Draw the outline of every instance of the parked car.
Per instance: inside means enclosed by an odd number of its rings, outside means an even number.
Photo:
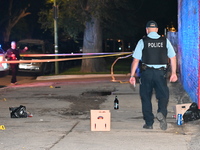
[[[8,74],[9,72],[9,64],[5,63],[1,63],[1,61],[6,61],[5,55],[5,51],[1,48],[1,44],[0,46],[0,76],[4,76]]]
[[[23,49],[26,45],[28,48],[28,50],[24,53],[22,54],[44,54],[53,53],[53,45],[46,41],[41,40],[37,39],[23,39],[25,40],[20,40],[17,44],[17,46],[19,49]],[[38,75],[42,75],[53,72],[55,67],[54,68],[54,63],[50,62],[38,62],[34,63],[20,63],[19,66],[19,71],[28,72],[32,72],[38,74]],[[45,58],[49,59],[51,57],[21,57],[21,60],[32,60],[47,59]]]

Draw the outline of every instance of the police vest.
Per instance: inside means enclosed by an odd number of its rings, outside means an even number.
[[[167,50],[166,45],[166,39],[165,37],[161,37],[157,39],[152,39],[148,37],[144,37],[146,38],[143,38],[144,45],[144,49],[142,51],[142,63],[156,65],[163,64],[167,64],[168,62]]]

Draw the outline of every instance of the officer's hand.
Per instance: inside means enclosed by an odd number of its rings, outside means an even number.
[[[178,78],[176,74],[172,74],[170,77],[170,82],[175,82],[179,79]]]
[[[130,77],[129,81],[131,85],[132,84],[134,87],[136,83],[136,81],[135,77]]]

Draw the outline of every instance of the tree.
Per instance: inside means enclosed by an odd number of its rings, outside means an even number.
[[[109,10],[110,7],[118,9],[124,6],[124,4],[128,0],[123,1],[123,3],[119,0],[81,0],[83,1],[77,0],[70,1],[62,0],[58,0],[59,10],[59,20],[58,18],[59,33],[63,32],[61,36],[66,35],[64,36],[71,37],[75,39],[80,32],[84,32],[83,43],[83,53],[95,53],[102,52],[102,29],[103,21],[111,19],[113,18],[108,16],[113,13]],[[103,58],[95,58],[90,59],[83,59],[81,69],[82,72],[97,72],[105,70],[105,65]],[[52,16],[53,12],[51,8],[52,1],[47,1],[46,9],[40,12],[40,17],[39,21],[44,29],[49,29],[53,30]]]
[[[83,48],[83,52],[87,53],[91,53],[93,52],[97,53],[102,52],[102,34],[101,21],[101,17],[98,16],[100,12],[99,13],[98,7],[101,6],[98,1],[91,3],[91,1],[85,1],[85,10],[89,15],[90,19],[86,21],[85,26],[84,35]],[[90,59],[83,59],[82,62],[81,68],[81,72],[99,72],[104,71],[106,70],[105,65],[106,67],[105,62],[103,58],[94,58]],[[96,8],[95,12],[91,9],[95,9]],[[84,55],[83,57],[85,57]],[[92,7],[94,8],[91,8]]]
[[[92,19],[91,20],[86,22],[86,25],[84,33],[83,50],[83,52],[88,53],[97,53],[102,52],[102,32],[100,24],[100,19],[98,18],[92,17]],[[103,58],[94,58],[90,59],[83,59],[82,61],[81,72],[98,72],[105,71],[105,62]],[[85,57],[84,55],[83,57]]]
[[[85,7],[91,19],[86,22],[85,27],[84,36],[83,51],[90,53],[94,51],[97,52],[102,52],[102,41],[103,37],[102,32],[102,29],[109,31],[115,31],[113,32],[112,33],[112,37],[119,38],[119,39],[124,38],[125,35],[129,35],[129,33],[133,33],[134,32],[130,32],[132,28],[128,30],[127,25],[129,25],[129,29],[133,22],[131,18],[133,16],[131,12],[133,9],[130,4],[131,1],[126,0],[122,2],[118,0],[105,0],[101,1],[97,0],[94,3],[94,0],[92,1],[87,0],[89,1],[85,1]],[[82,60],[82,64],[81,69],[82,72],[91,72],[104,71],[105,69],[106,63],[105,65],[104,59],[96,58],[94,59],[86,59]],[[130,20],[128,20],[124,21],[124,18],[130,18]],[[114,24],[113,27],[109,26],[113,24]],[[123,41],[122,39],[122,43],[124,43]],[[122,44],[123,48],[124,44]],[[108,38],[108,35],[107,37],[104,38]],[[135,28],[134,31],[135,33]]]
[[[30,5],[30,1],[28,0],[1,0],[0,5],[2,7],[0,11],[1,11],[1,18],[0,23],[1,35],[2,33],[4,43],[9,42],[10,34],[13,27],[17,24],[20,19],[30,14],[27,10]]]

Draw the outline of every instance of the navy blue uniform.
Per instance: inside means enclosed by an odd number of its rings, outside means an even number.
[[[152,111],[152,103],[151,101],[153,90],[155,90],[156,99],[158,100],[158,107],[157,112],[161,112],[166,118],[167,114],[167,107],[169,99],[169,90],[167,85],[166,74],[166,69],[168,61],[168,58],[176,56],[174,50],[169,41],[169,40],[164,37],[162,37],[155,32],[151,32],[144,38],[139,41],[134,53],[133,52],[133,57],[138,59],[141,60],[142,64],[145,65],[145,69],[141,72],[140,77],[140,94],[142,103],[142,107],[143,117],[147,126],[152,126],[154,122],[154,115]]]

